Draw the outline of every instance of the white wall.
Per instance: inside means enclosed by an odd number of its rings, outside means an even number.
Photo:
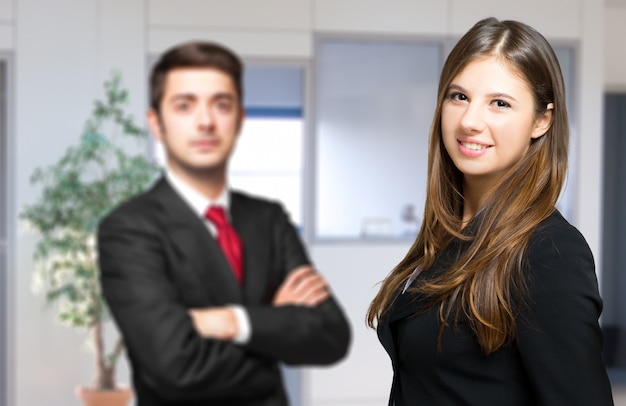
[[[461,35],[478,19],[489,15],[524,20],[551,38],[579,44],[578,98],[580,167],[576,187],[579,197],[575,221],[600,260],[602,91],[606,85],[626,87],[626,65],[622,42],[626,35],[624,6],[612,6],[606,16],[598,0],[535,0],[523,2],[498,2],[486,0],[301,0],[96,0],[0,0],[0,50],[14,51],[15,74],[14,141],[16,155],[13,204],[17,212],[39,193],[27,181],[35,166],[54,162],[67,146],[77,139],[94,98],[99,97],[102,81],[112,68],[121,68],[133,102],[133,111],[140,118],[145,106],[146,56],[181,41],[197,38],[209,38],[224,42],[247,58],[310,60],[314,53],[315,34],[428,36]],[[348,360],[332,368],[307,370],[304,377],[305,405],[384,404],[389,390],[391,366],[373,331],[364,328],[364,313],[375,292],[375,286],[408,249],[408,243],[374,245],[358,243],[330,244],[313,243],[310,250],[319,268],[325,272],[351,318],[354,331],[353,346]],[[91,354],[80,350],[83,337],[53,321],[52,313],[43,309],[42,299],[30,292],[34,235],[18,228],[11,254],[14,259],[14,312],[12,336],[14,363],[11,406],[78,404],[73,395],[73,387],[91,380]],[[128,382],[128,372],[123,361],[119,378]],[[606,20],[607,45],[612,49],[605,53],[602,45]]]
[[[0,23],[5,24],[9,24],[13,22],[14,16],[14,11],[13,9],[14,5],[12,0],[2,0],[0,3]]]
[[[374,0],[314,0],[314,27],[316,31],[328,33],[368,33],[414,35],[445,35],[449,32],[448,16],[450,11],[449,2],[437,0],[390,0],[386,1]]]
[[[197,38],[209,38],[226,44],[235,51],[248,58],[260,57],[265,58],[308,58],[312,53],[311,9],[313,4],[311,0],[231,0],[227,2],[216,0],[147,0],[149,19],[148,42],[149,52],[159,53],[168,47],[179,42]]]
[[[349,355],[345,361],[333,367],[307,370],[304,375],[305,405],[341,406],[340,405],[378,406],[387,404],[392,378],[392,371],[390,359],[378,341],[376,332],[366,326],[365,315],[370,302],[376,293],[381,281],[405,254],[409,247],[408,243],[369,244],[365,242],[353,242],[342,244],[314,244],[311,251],[316,267],[327,276],[335,294],[339,297],[346,310],[352,324],[353,340]]]
[[[604,66],[605,78],[604,82],[606,91],[619,92],[626,92],[626,45],[624,41],[626,38],[626,26],[623,21],[626,21],[626,0],[612,0],[607,6],[605,13],[604,44],[605,62]]]
[[[13,49],[13,25],[14,19],[13,0],[0,0],[0,50],[7,49]]]
[[[52,163],[62,152],[68,144],[76,140],[82,127],[82,117],[87,116],[95,86],[95,68],[94,36],[89,28],[95,25],[95,2],[76,0],[59,0],[46,2],[26,0],[16,4],[15,42],[15,115],[16,178],[14,187],[17,211],[36,196],[38,192],[29,186],[29,177],[35,166]],[[16,275],[15,306],[14,371],[15,405],[29,405],[44,402],[57,405],[71,401],[73,386],[90,377],[90,368],[88,355],[76,350],[82,346],[82,337],[56,323],[51,313],[45,312],[41,297],[32,296],[30,275],[33,268],[30,257],[35,239],[32,235],[17,229],[17,252],[14,263]]]

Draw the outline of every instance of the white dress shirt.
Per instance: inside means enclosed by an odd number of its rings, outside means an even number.
[[[205,213],[208,207],[213,206],[220,206],[224,208],[229,220],[231,219],[229,208],[230,200],[227,186],[216,199],[212,201],[201,194],[191,187],[167,168],[166,170],[165,177],[172,187],[198,216],[200,220],[205,223],[210,233],[215,237],[217,233],[217,228],[213,223],[205,218]],[[251,334],[251,327],[249,318],[247,312],[243,306],[232,304],[229,306],[234,312],[238,326],[238,334],[234,337],[233,341],[240,344],[244,344],[249,341]]]

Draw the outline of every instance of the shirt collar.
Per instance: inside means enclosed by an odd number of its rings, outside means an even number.
[[[167,180],[173,188],[183,199],[198,216],[204,218],[204,214],[209,206],[214,205],[223,207],[229,213],[230,197],[228,191],[229,190],[228,186],[224,188],[217,198],[213,201],[207,198],[198,192],[178,177],[167,167],[165,174]]]

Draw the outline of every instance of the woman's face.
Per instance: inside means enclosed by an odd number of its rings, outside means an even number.
[[[452,81],[442,106],[441,128],[445,147],[456,167],[463,173],[465,183],[470,185],[474,183],[489,187],[496,185],[501,174],[516,163],[525,155],[533,138],[541,137],[550,127],[551,111],[537,117],[535,111],[535,103],[533,95],[525,79],[495,57],[485,57],[472,62],[465,67]]]

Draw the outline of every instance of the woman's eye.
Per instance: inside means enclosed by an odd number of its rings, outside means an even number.
[[[448,97],[452,100],[465,101],[467,100],[467,96],[462,93],[458,92],[452,92],[454,93],[450,93]]]
[[[510,104],[504,101],[500,100],[496,100],[492,102],[496,107],[501,108],[506,108],[510,107]]]

